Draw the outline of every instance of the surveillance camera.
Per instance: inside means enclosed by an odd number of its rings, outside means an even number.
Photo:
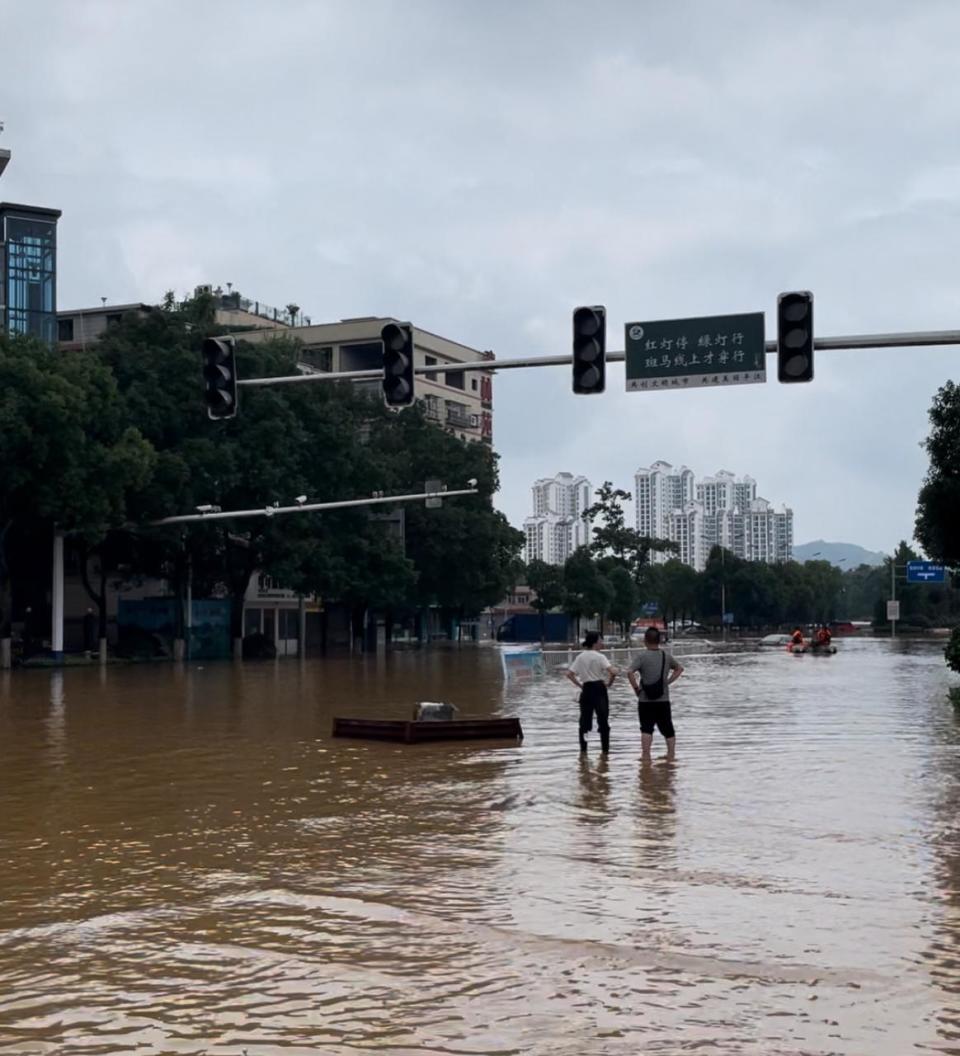
[[[298,495],[295,500],[297,504],[302,505],[306,503],[307,497],[306,495]]]
[[[478,482],[477,478],[470,478],[467,483],[470,488],[476,488]]]
[[[275,508],[270,506],[266,507],[264,512],[267,517],[272,517],[275,512]]]

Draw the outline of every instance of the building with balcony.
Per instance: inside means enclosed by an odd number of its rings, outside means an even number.
[[[463,440],[492,443],[493,429],[493,373],[482,370],[466,372],[457,367],[465,363],[495,359],[492,352],[477,350],[414,326],[413,330],[415,366],[436,367],[435,371],[417,374],[415,381],[416,400],[421,403],[426,418]],[[234,335],[255,343],[280,336],[300,342],[300,369],[306,373],[345,372],[382,370],[381,329],[393,318],[371,316],[320,324],[284,326],[280,335],[277,328],[268,327]],[[379,398],[382,390],[380,378],[358,379],[353,383]]]
[[[551,564],[563,564],[578,547],[589,545],[592,537],[591,527],[584,514],[591,504],[592,486],[586,477],[562,472],[551,478],[545,478],[535,481],[532,487],[533,514],[524,521],[525,545],[525,561],[541,560]]]
[[[651,552],[651,561],[659,564],[676,557],[697,570],[703,570],[712,547],[719,545],[745,560],[775,563],[792,559],[793,511],[786,507],[775,510],[767,500],[757,497],[757,482],[750,476],[737,478],[726,469],[698,480],[685,465],[676,469],[669,463],[659,461],[636,471],[635,480],[636,529],[642,534],[668,540],[677,544],[678,553]]]

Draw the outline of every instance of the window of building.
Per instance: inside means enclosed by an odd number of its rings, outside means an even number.
[[[324,347],[310,347],[302,349],[300,353],[300,361],[306,365],[318,370],[325,372],[332,372],[333,348],[329,346]]]
[[[120,324],[122,320],[122,313],[110,313],[106,315],[106,325],[109,327],[116,326]]]
[[[259,608],[248,608],[244,614],[244,636],[260,632],[261,618],[261,614],[262,610]]]
[[[52,344],[57,333],[55,311],[55,280],[56,222],[21,217],[9,216],[5,219],[6,251],[6,303],[7,309],[6,328],[13,333],[29,334]]]
[[[381,341],[340,345],[340,369],[346,371],[382,369],[383,360],[383,346]]]
[[[426,366],[432,366],[437,364],[437,358],[434,356],[426,355],[424,358],[424,362]],[[436,382],[438,379],[438,374],[435,372],[431,372],[424,375],[427,380]]]
[[[478,379],[474,377],[471,380],[471,387],[472,391],[477,391],[479,387]]]
[[[465,375],[463,371],[447,371],[445,375],[445,381],[448,386],[462,390],[465,389]]]
[[[74,339],[74,320],[72,319],[59,319],[57,324],[58,328],[58,341],[65,342],[72,342]]]

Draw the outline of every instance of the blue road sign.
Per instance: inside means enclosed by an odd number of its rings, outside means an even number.
[[[945,566],[927,561],[909,561],[906,566],[906,582],[929,583],[943,583],[947,580]]]
[[[734,615],[731,611],[723,614],[722,619],[723,623],[727,625],[733,625],[734,621]]]
[[[642,606],[641,611],[644,616],[652,617],[657,614],[659,607],[658,602],[647,602]]]

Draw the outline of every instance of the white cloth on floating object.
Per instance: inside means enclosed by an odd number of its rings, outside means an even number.
[[[454,719],[458,710],[455,705],[449,703],[433,702],[420,702],[415,706],[414,717],[416,721],[441,721]]]

